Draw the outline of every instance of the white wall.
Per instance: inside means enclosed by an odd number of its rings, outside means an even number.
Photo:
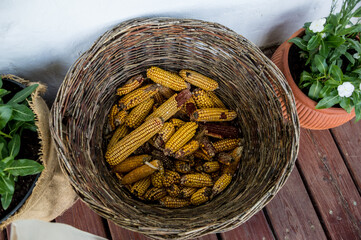
[[[45,98],[51,103],[68,69],[81,53],[88,49],[99,36],[113,26],[125,20],[136,17],[153,16],[166,16],[182,18],[192,18],[221,23],[249,39],[259,46],[267,46],[284,41],[305,22],[314,20],[327,15],[331,4],[331,0],[192,0],[180,0],[176,1],[168,0],[117,0],[89,0],[85,1],[67,0],[0,0],[0,74],[11,73],[31,80],[44,82],[49,86],[49,90]]]

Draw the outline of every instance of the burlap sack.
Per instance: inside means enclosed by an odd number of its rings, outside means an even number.
[[[77,196],[71,186],[66,177],[62,172],[59,165],[56,152],[53,141],[50,134],[49,125],[49,110],[45,102],[40,95],[45,92],[46,88],[44,85],[40,84],[36,91],[32,95],[32,100],[29,104],[36,116],[36,124],[38,128],[39,141],[41,145],[40,160],[44,166],[44,168],[31,194],[23,206],[13,215],[5,221],[0,224],[0,229],[2,229],[15,220],[26,219],[34,219],[46,221],[50,221],[60,215],[66,210],[71,207],[77,198]],[[1,77],[14,80],[27,85],[34,84],[34,83],[20,78],[13,75],[5,75]]]

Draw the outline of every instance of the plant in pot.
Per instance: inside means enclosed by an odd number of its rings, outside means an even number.
[[[38,159],[38,155],[40,151],[40,145],[38,139],[37,128],[35,124],[33,111],[29,107],[29,95],[39,86],[36,84],[26,87],[10,79],[2,79],[0,78],[0,194],[1,198],[0,211],[0,222],[2,222],[20,208],[30,194],[38,175],[44,168],[40,163],[32,159]]]
[[[361,26],[360,22],[357,18],[361,16],[361,7],[357,8],[357,5],[361,0],[346,0],[342,1],[339,12],[335,12],[337,5],[337,1],[333,0],[328,17],[305,23],[303,28],[294,33],[289,40],[283,43],[276,51],[272,57],[272,61],[277,65],[284,74],[294,94],[301,127],[312,129],[326,129],[335,127],[341,125],[356,116],[356,121],[361,120],[361,51],[360,36]]]

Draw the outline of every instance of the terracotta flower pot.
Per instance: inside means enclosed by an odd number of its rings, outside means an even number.
[[[293,43],[289,43],[287,39],[277,50],[276,50],[271,59],[283,73],[289,84],[293,92],[295,98],[298,116],[301,127],[311,129],[321,130],[326,129],[333,128],[342,125],[350,120],[355,117],[355,112],[353,109],[351,113],[347,113],[344,109],[334,107],[326,109],[316,109],[317,102],[314,101],[301,91],[301,90],[297,85],[292,76],[290,71],[288,58],[289,56],[289,51]],[[302,36],[304,33],[304,29],[302,28],[294,33],[289,39]]]

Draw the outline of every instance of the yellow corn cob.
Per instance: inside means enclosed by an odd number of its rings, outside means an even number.
[[[195,122],[187,122],[174,133],[165,145],[165,149],[164,151],[166,155],[170,155],[174,153],[180,149],[183,146],[191,139],[193,138],[196,132],[196,130],[198,126]]]
[[[200,173],[195,173],[193,174],[187,174],[182,176],[181,181],[180,180],[181,185],[188,187],[197,187],[195,188],[208,187],[213,185],[213,183],[211,178],[208,174]]]
[[[188,198],[192,196],[198,189],[199,188],[185,187],[182,189],[181,190],[181,191],[179,195],[180,198]]]
[[[183,78],[178,75],[178,74],[167,71],[157,67],[152,67],[148,69],[147,70],[147,77],[149,78],[156,83],[172,89],[172,90],[179,91],[183,89],[187,88],[187,85]]]
[[[143,196],[143,195],[147,190],[149,187],[151,183],[150,177],[146,177],[134,183],[131,188],[131,193],[138,197]]]
[[[170,138],[175,132],[175,128],[173,124],[170,122],[165,122],[161,130],[159,132],[154,141],[154,143],[155,147],[159,148],[164,146],[164,145]]]
[[[177,186],[179,185],[174,184],[173,183],[170,187],[166,188],[166,190],[169,196],[173,197],[177,197],[180,193],[181,191],[179,187]]]
[[[161,105],[151,114],[146,118],[149,119],[155,117],[162,117],[164,121],[166,121],[174,115],[191,96],[190,90],[186,89],[177,94],[175,94],[166,101]]]
[[[189,200],[184,199],[176,198],[170,196],[166,196],[160,200],[160,204],[165,207],[170,208],[179,208],[189,206],[190,204]]]
[[[179,184],[181,178],[179,174],[180,173],[178,173],[170,170],[166,170],[165,173],[163,181],[163,185],[164,187],[168,187],[172,185],[173,184]]]
[[[219,162],[225,165],[230,165],[233,160],[232,156],[230,154],[223,152],[222,152],[218,154],[217,158],[218,162]]]
[[[228,173],[224,173],[226,174],[222,174],[215,183],[212,189],[212,194],[215,195],[219,194],[221,192],[230,184],[232,179],[232,175]]]
[[[203,90],[198,88],[193,91],[193,96],[192,96],[195,101],[198,108],[210,108],[214,107],[213,101],[210,99],[206,91]]]
[[[133,170],[124,176],[122,180],[122,184],[127,185],[127,184],[131,184],[149,176],[159,169],[161,164],[159,160],[153,160],[147,164],[147,163]]]
[[[211,162],[207,162],[203,164],[203,171],[207,173],[210,173],[218,171],[220,169],[220,165],[219,162],[215,161],[209,161]]]
[[[106,152],[105,157],[108,163],[112,166],[118,164],[124,160],[138,148],[146,142],[158,132],[159,132],[163,125],[163,122],[161,118],[155,118],[147,121],[119,141],[112,147]]]
[[[236,138],[234,139],[226,139],[220,140],[214,143],[213,144],[214,147],[217,153],[219,152],[223,152],[232,150],[236,148],[239,144],[241,141],[241,139],[240,138]]]
[[[153,173],[151,176],[151,181],[153,186],[158,188],[162,188],[163,187],[164,173],[165,172],[161,172],[160,171]]]
[[[198,150],[193,153],[193,154],[195,158],[198,158],[203,160],[208,161],[212,160],[212,157],[200,150]]]
[[[115,131],[112,136],[107,146],[107,149],[109,149],[113,146],[122,138],[126,136],[129,132],[129,130],[125,124],[124,124],[120,126],[115,130]]]
[[[189,155],[193,153],[197,150],[198,150],[199,146],[200,146],[199,141],[195,140],[192,140],[189,142],[180,149],[175,153],[175,158],[184,158],[184,157]]]
[[[211,188],[207,187],[203,187],[195,192],[191,197],[190,201],[192,205],[199,205],[208,201],[210,196],[212,192]]]
[[[158,86],[154,84],[149,84],[145,86],[135,90],[129,93],[123,97],[119,100],[118,104],[122,109],[127,110],[136,106],[141,103],[150,98],[158,92]]]
[[[153,96],[155,103],[160,104],[162,104],[165,100],[166,99],[162,96],[164,95],[161,95],[159,91]]]
[[[226,107],[224,103],[220,100],[214,92],[210,91],[208,91],[207,94],[210,99],[212,102],[214,107],[217,108],[221,108],[226,109]]]
[[[171,122],[174,126],[174,127],[178,128],[184,125],[185,123],[184,121],[176,118],[173,118],[168,121]]]
[[[132,156],[126,159],[122,162],[114,166],[113,169],[114,172],[122,173],[126,173],[131,171],[143,165],[145,163],[143,162],[149,161],[151,160],[151,156],[147,155],[139,155],[137,156]]]
[[[109,123],[111,127],[111,128],[113,131],[116,127],[114,121],[115,117],[120,110],[117,104],[113,105],[108,115]]]
[[[128,80],[123,86],[117,89],[117,95],[121,96],[122,95],[126,94],[132,91],[138,87],[143,83],[144,79],[142,75],[140,74],[138,75],[137,75]]]
[[[237,116],[237,114],[235,111],[226,109],[218,108],[204,108],[202,109],[198,109],[193,112],[191,116],[191,119],[195,121],[210,122],[215,122],[230,121],[234,120]]]
[[[181,70],[179,73],[179,74],[183,79],[191,84],[207,91],[212,91],[218,88],[218,83],[214,80],[201,74],[191,70]]]
[[[191,167],[189,162],[181,161],[178,160],[177,162],[176,160],[174,164],[175,170],[176,171],[180,173],[189,173],[191,171]]]
[[[125,124],[130,127],[133,128],[135,128],[139,126],[146,117],[151,110],[154,103],[154,99],[150,98],[152,99],[150,99],[135,107],[129,114],[126,118],[125,120]]]
[[[120,111],[119,111],[114,118],[114,126],[116,127],[122,125],[124,123],[126,118],[128,114],[128,112],[124,110]]]
[[[232,176],[234,175],[235,171],[236,171],[238,166],[241,159],[243,148],[243,146],[238,146],[240,147],[235,148],[230,154],[232,157],[234,161],[229,165],[224,167],[222,170],[222,174],[228,173],[229,174]]]
[[[155,201],[160,199],[166,196],[167,195],[167,191],[165,189],[161,188],[158,188],[154,187],[149,189],[148,189],[144,195],[144,199],[150,201]]]

